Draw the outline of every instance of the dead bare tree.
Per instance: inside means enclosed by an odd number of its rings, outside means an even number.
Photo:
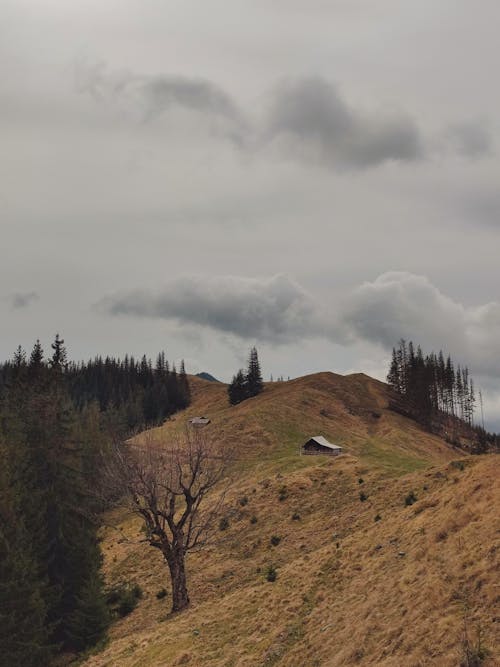
[[[104,478],[107,486],[107,493],[122,498],[128,508],[143,519],[146,530],[146,539],[151,546],[160,550],[169,568],[172,587],[172,612],[184,610],[189,604],[185,564],[186,553],[205,546],[214,529],[227,487],[226,473],[230,457],[228,450],[212,442],[199,430],[189,429],[182,438],[172,441],[167,441],[149,433],[132,442],[115,444],[106,457]]]

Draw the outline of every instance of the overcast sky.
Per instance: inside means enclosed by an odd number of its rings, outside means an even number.
[[[72,359],[98,354],[153,354],[164,348],[170,360],[185,358],[188,372],[206,370],[226,381],[243,364],[250,346],[257,343],[265,376],[295,376],[320,370],[363,371],[383,379],[390,350],[402,336],[420,343],[426,351],[444,349],[470,368],[484,394],[488,426],[500,429],[500,176],[497,65],[500,60],[498,0],[419,0],[161,0],[3,0],[0,10],[0,197],[1,211],[0,354],[7,359],[19,343],[29,349],[39,336],[47,347],[56,330],[64,336]]]

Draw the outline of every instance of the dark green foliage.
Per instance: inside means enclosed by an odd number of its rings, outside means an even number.
[[[247,386],[245,376],[243,370],[240,369],[235,376],[234,375],[232,381],[228,387],[228,393],[229,401],[231,405],[235,405],[239,403],[248,398]]]
[[[86,583],[80,593],[76,598],[75,610],[70,614],[67,632],[72,648],[81,651],[96,644],[105,637],[110,621],[110,613],[103,592],[103,584],[100,576],[95,576]]]
[[[419,345],[415,351],[413,343],[401,340],[398,349],[393,349],[392,358],[387,380],[391,387],[404,398],[405,409],[422,423],[430,425],[433,416],[439,413],[448,414],[472,425],[475,401],[474,385],[467,368],[455,367],[449,355],[446,360],[441,350],[438,355],[433,353],[425,357]]]
[[[359,498],[361,502],[362,502],[366,501],[368,497],[366,493],[362,491],[359,494]]]
[[[244,496],[240,498],[239,501],[240,506],[246,506],[248,502],[248,497],[246,496]]]
[[[262,392],[264,387],[258,356],[257,350],[254,346],[249,353],[248,368],[246,376],[247,389],[249,397],[255,396]]]
[[[272,565],[269,565],[266,571],[265,577],[268,582],[272,582],[276,581],[277,577],[277,572],[276,568]]]
[[[270,538],[270,542],[272,546],[277,546],[281,541],[281,537],[274,535]]]
[[[140,598],[142,598],[142,589],[136,584],[123,583],[115,586],[108,590],[106,600],[108,606],[113,614],[118,616],[123,617],[131,613],[136,607]]]
[[[227,517],[222,517],[219,522],[219,529],[220,531],[224,531],[228,529],[229,527],[229,521]]]
[[[45,582],[38,572],[38,564],[32,549],[31,540],[20,511],[21,490],[14,482],[6,463],[5,450],[0,446],[2,461],[0,468],[0,649],[0,665],[21,665],[27,667],[37,667],[48,663],[53,651],[49,640],[50,629],[47,623],[47,606],[44,600]]]
[[[279,501],[282,502],[287,499],[288,495],[288,491],[287,490],[284,486],[280,488],[278,498]]]
[[[380,521],[382,517],[381,516],[380,514],[376,514],[375,518],[374,519],[375,523],[376,522]]]
[[[250,350],[248,364],[246,374],[241,368],[237,373],[228,387],[228,395],[230,404],[235,405],[245,400],[262,392],[264,386],[257,351],[255,347]]]
[[[359,485],[360,484],[363,484],[364,483],[364,479],[360,477],[358,480]]]
[[[254,515],[253,515],[250,520],[251,525],[252,524],[256,524],[258,520],[256,516]]]
[[[296,513],[294,513],[291,518],[295,521],[299,521],[301,518],[300,514]]]
[[[417,500],[417,498],[413,490],[409,492],[405,498],[405,506],[410,506],[414,504]]]
[[[161,588],[156,594],[156,598],[159,600],[164,599],[167,595],[167,591],[165,588]]]
[[[121,435],[140,425],[156,422],[189,402],[189,387],[183,363],[179,374],[169,368],[163,354],[159,355],[156,368],[144,356],[140,363],[126,357],[124,361],[98,358],[87,364],[68,363],[63,339],[57,335],[52,345],[52,357],[46,361],[40,341],[36,342],[28,360],[23,350],[18,347],[12,361],[0,365],[0,597],[0,662],[30,666],[48,664],[53,654],[60,650],[82,651],[104,638],[109,621],[109,610],[104,599],[96,519],[104,505],[94,492],[99,478],[101,452],[108,446],[109,434]],[[114,609],[117,614],[124,614],[137,603],[141,589],[128,587]]]

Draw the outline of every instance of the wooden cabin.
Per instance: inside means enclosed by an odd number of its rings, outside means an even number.
[[[325,455],[336,456],[342,453],[342,447],[331,443],[322,436],[314,436],[303,445],[301,449],[301,454],[308,455],[319,455],[323,454]]]
[[[189,425],[199,427],[205,426],[209,424],[211,420],[209,418],[201,416],[197,416],[188,420]]]

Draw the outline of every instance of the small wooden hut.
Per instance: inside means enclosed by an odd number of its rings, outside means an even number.
[[[201,427],[205,426],[209,424],[211,420],[209,418],[201,416],[197,416],[192,418],[188,421],[189,425],[197,427]]]
[[[342,453],[342,447],[331,443],[322,436],[314,436],[303,445],[300,452],[305,455],[319,455],[323,454],[325,455],[336,456]]]

